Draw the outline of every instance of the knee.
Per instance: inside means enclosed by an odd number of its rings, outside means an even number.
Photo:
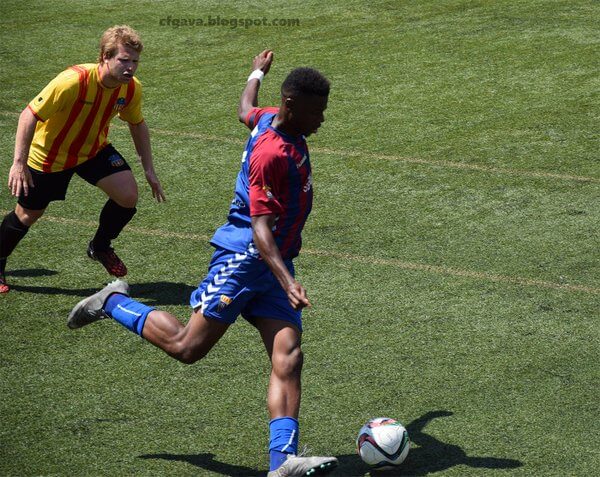
[[[272,358],[272,363],[273,371],[278,377],[284,378],[299,375],[302,369],[304,356],[300,346],[296,346],[288,352],[284,353],[274,354]]]
[[[39,210],[34,210],[26,209],[20,206],[15,208],[15,214],[21,223],[27,227],[31,227],[44,213],[45,209]]]
[[[135,208],[137,204],[138,198],[138,192],[136,187],[134,189],[122,191],[118,197],[112,197],[112,200],[116,202],[119,205],[124,208]]]

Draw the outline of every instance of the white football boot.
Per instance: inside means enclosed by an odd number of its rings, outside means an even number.
[[[72,329],[80,328],[86,325],[102,319],[109,318],[102,308],[107,298],[113,293],[121,293],[129,296],[129,286],[125,281],[117,279],[110,283],[100,291],[89,297],[82,300],[73,308],[68,317],[67,326]]]
[[[310,457],[289,455],[284,463],[278,468],[272,471],[268,472],[267,477],[297,477],[321,475],[327,473],[335,468],[338,464],[337,458],[333,457]]]

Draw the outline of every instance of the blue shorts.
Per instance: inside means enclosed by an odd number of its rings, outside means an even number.
[[[290,322],[302,331],[301,311],[294,310],[288,300],[287,295],[264,261],[252,255],[246,253],[242,254],[221,249],[217,249],[212,257],[208,275],[191,295],[190,304],[194,310],[201,309],[204,316],[229,324],[233,324],[240,314],[251,323],[254,318],[268,318]],[[294,268],[292,260],[284,260],[289,272],[294,276]]]

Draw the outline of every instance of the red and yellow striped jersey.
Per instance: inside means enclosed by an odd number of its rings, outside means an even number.
[[[29,153],[28,165],[37,170],[45,172],[56,172],[74,167],[95,156],[97,152],[108,144],[109,121],[118,114],[121,119],[132,124],[139,124],[144,120],[141,110],[141,83],[134,77],[129,83],[112,88],[105,87],[101,83],[97,64],[83,64],[70,67],[54,78],[28,105],[38,120]]]

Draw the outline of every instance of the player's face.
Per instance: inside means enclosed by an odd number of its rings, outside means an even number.
[[[293,99],[292,116],[295,127],[301,134],[308,136],[316,132],[324,121],[324,112],[327,107],[328,96],[302,95]]]
[[[137,69],[139,60],[139,53],[130,47],[123,45],[119,45],[118,50],[112,58],[105,58],[104,61],[107,67],[110,78],[118,83],[125,84],[129,82],[133,77]]]

